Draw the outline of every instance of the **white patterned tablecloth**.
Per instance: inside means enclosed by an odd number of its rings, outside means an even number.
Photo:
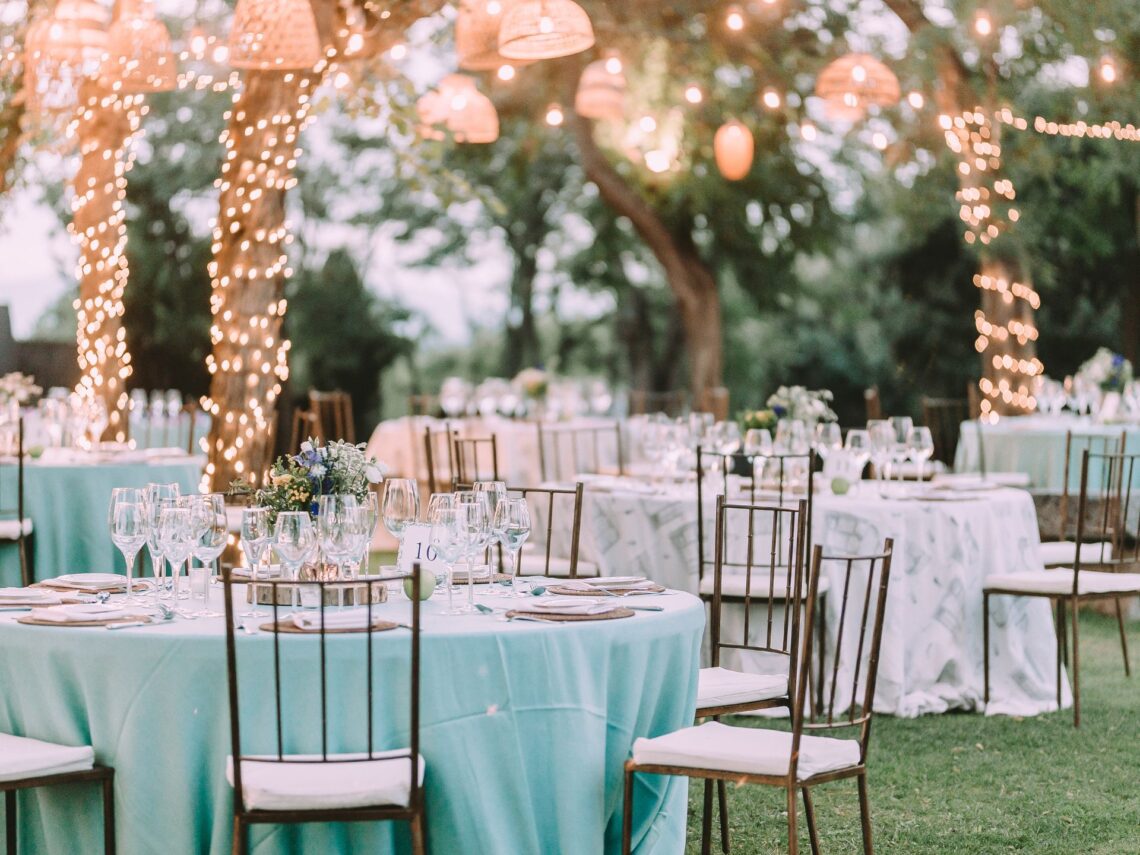
[[[957,709],[983,709],[982,587],[985,575],[1039,570],[1037,518],[1031,496],[1023,490],[1001,489],[937,500],[883,498],[866,482],[844,496],[816,495],[812,543],[823,543],[826,554],[867,553],[879,550],[888,536],[896,542],[875,705],[877,711],[908,717]],[[694,592],[698,591],[696,487],[689,483],[651,492],[587,489],[583,512],[580,558],[598,564],[600,574],[644,574],[669,587]],[[1055,633],[1047,600],[999,597],[991,601],[991,699],[987,714],[1034,715],[1056,709],[1055,672]],[[828,598],[828,630],[834,640],[839,604]],[[826,567],[834,591],[839,589],[838,567]],[[706,508],[707,532],[712,532],[712,507]],[[1072,703],[1066,685],[1062,705]]]

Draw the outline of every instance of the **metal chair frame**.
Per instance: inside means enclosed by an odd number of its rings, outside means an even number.
[[[486,437],[461,437],[456,431],[451,438],[452,483],[471,483],[478,480],[500,480],[496,436],[492,434]],[[490,469],[485,469],[482,464],[486,464],[488,455],[490,459]]]
[[[933,459],[941,461],[952,471],[962,423],[968,420],[969,406],[967,399],[923,397],[921,402],[923,415],[923,422],[931,431],[934,446]]]
[[[18,838],[17,793],[22,790],[59,785],[94,782],[100,783],[103,813],[103,846],[105,855],[116,855],[116,840],[113,795],[114,769],[106,766],[95,765],[92,769],[58,774],[45,775],[0,782],[0,790],[5,796],[6,830],[6,855],[18,855]]]
[[[568,440],[573,463],[574,470],[568,477],[574,477],[581,473],[597,473],[602,471],[601,458],[601,439],[612,435],[616,448],[618,475],[625,475],[625,463],[620,422],[615,421],[612,425],[580,427],[545,425],[540,421],[536,423],[541,478],[544,482],[562,480],[567,476],[562,471],[561,463],[563,459],[562,453],[567,447]],[[590,454],[583,455],[580,441],[583,437],[588,441]],[[552,452],[550,456],[546,454],[548,441]],[[583,466],[583,456],[590,460]]]
[[[310,411],[315,415],[317,427],[317,437],[323,441],[340,440],[350,443],[355,443],[355,432],[351,396],[342,390],[326,391],[311,389],[308,394]]]
[[[454,484],[456,467],[454,453],[454,440],[458,435],[458,431],[452,428],[450,422],[445,422],[443,431],[437,430],[433,431],[430,425],[425,427],[424,436],[425,462],[428,479],[429,494],[437,492],[446,484]],[[446,480],[437,471],[437,456],[439,452],[438,445],[443,441],[443,450],[446,455],[447,467]]]

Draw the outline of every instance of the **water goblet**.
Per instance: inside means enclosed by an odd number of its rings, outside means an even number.
[[[196,521],[197,540],[191,555],[198,560],[202,566],[190,570],[192,598],[203,600],[202,609],[194,613],[194,617],[215,617],[221,615],[204,606],[208,596],[211,571],[216,575],[218,559],[227,546],[229,535],[224,494],[211,493],[192,496],[190,504],[192,513]],[[201,580],[197,578],[196,571],[201,571]]]
[[[912,427],[908,433],[906,444],[909,458],[917,464],[917,481],[922,482],[925,462],[932,456],[934,449],[932,434],[928,426]]]
[[[491,520],[488,503],[488,494],[483,492],[467,491],[458,491],[456,495],[457,507],[463,507],[468,510],[465,519],[467,536],[465,554],[468,586],[466,612],[474,612],[474,583],[475,569],[474,560],[476,555],[484,555],[492,539]]]
[[[136,599],[133,586],[133,571],[138,554],[147,540],[148,528],[144,491],[134,488],[114,488],[109,510],[109,524],[112,542],[122,552],[126,565],[126,600],[132,601]]]
[[[520,550],[531,532],[531,520],[527,503],[524,497],[503,498],[497,504],[493,523],[493,527],[500,541],[507,550],[511,560],[511,581],[513,595],[517,597],[526,595],[521,591],[518,562]]]
[[[280,559],[289,579],[295,582],[302,565],[313,556],[317,546],[317,538],[309,512],[283,511],[278,513],[274,528],[272,544]],[[295,607],[297,603],[296,586],[292,588],[291,604]]]
[[[257,607],[257,585],[263,556],[272,536],[270,521],[270,509],[263,507],[243,508],[241,524],[241,545],[246,556],[250,571],[250,586],[252,594],[252,610],[242,613],[242,617],[261,617],[265,616]]]
[[[430,521],[430,543],[444,563],[447,570],[447,607],[442,613],[446,615],[464,614],[463,610],[455,608],[453,600],[453,584],[454,566],[466,548],[467,537],[466,530],[466,521],[467,507],[447,507],[441,506],[433,509]]]
[[[176,505],[181,495],[180,486],[176,483],[148,483],[146,487],[145,499],[148,525],[147,550],[151,559],[153,572],[155,579],[155,597],[163,597],[164,559],[158,540],[158,526],[162,507]]]
[[[171,590],[172,599],[180,599],[179,580],[182,566],[189,558],[196,540],[190,508],[186,507],[170,506],[162,508],[160,516],[158,538],[163,554],[170,565],[172,585]]]
[[[398,540],[398,548],[396,562],[397,569],[402,566],[401,560],[405,534],[408,526],[415,522],[419,515],[420,507],[417,482],[413,479],[403,478],[390,478],[384,482],[384,494],[381,510],[384,525],[388,532]]]

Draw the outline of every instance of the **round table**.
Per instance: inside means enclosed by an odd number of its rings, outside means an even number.
[[[39,459],[27,461],[25,467],[25,513],[34,524],[34,564],[36,577],[42,579],[66,573],[114,569],[122,571],[124,559],[111,542],[107,527],[107,512],[113,487],[143,487],[149,482],[178,483],[184,492],[198,492],[204,457],[184,455],[149,456],[142,451],[96,455],[52,449]],[[20,584],[19,560],[15,548],[0,549],[0,586]],[[0,468],[0,506],[15,508],[16,468],[15,464],[2,464]]]
[[[894,557],[875,703],[876,711],[906,716],[983,707],[982,588],[985,575],[1040,569],[1038,528],[1032,497],[1023,490],[1002,489],[935,495],[923,486],[916,497],[882,498],[871,482],[863,482],[841,497],[819,489],[814,504],[812,539],[830,554],[865,554],[880,551],[886,537],[894,538]],[[596,563],[601,574],[644,574],[669,587],[696,593],[699,583],[695,484],[655,487],[631,483],[631,489],[586,487],[579,559]],[[998,597],[991,604],[991,700],[986,713],[1032,715],[1056,709],[1055,676],[1055,637],[1048,600]],[[712,558],[713,499],[706,502],[706,554]],[[828,598],[828,629],[833,633],[838,622],[836,598]],[[824,565],[833,591],[840,589],[839,566]]]
[[[636,612],[633,618],[562,625],[499,621],[489,616],[442,617],[436,597],[423,609],[421,710],[428,837],[431,852],[447,853],[620,852],[622,767],[636,738],[661,734],[692,723],[704,611],[696,597],[681,593],[639,598],[665,607],[663,612]],[[25,626],[0,613],[0,730],[66,744],[93,744],[98,761],[114,766],[117,827],[121,855],[229,853],[231,842],[231,798],[224,769],[230,750],[223,619],[184,620],[132,629]],[[24,852],[98,852],[100,827],[97,792],[61,787],[20,795],[20,834]],[[259,826],[252,831],[252,853],[408,852],[405,823],[362,823],[349,825]],[[687,805],[686,779],[641,775],[636,796],[635,851],[648,854],[683,852]],[[408,633],[399,629],[374,636],[377,747],[407,746]],[[242,688],[243,751],[272,752],[273,731],[251,732],[248,725],[272,710],[272,635],[262,632],[236,637]],[[352,705],[339,695],[330,698],[330,750],[361,750],[363,695],[363,678]],[[290,733],[302,751],[320,737],[317,692],[287,694]],[[328,636],[330,675],[343,668],[362,673],[363,643],[360,635]],[[301,657],[312,664],[317,644],[282,644],[284,673]],[[380,616],[408,622],[411,605],[401,594],[377,609]],[[494,596],[480,600],[498,608],[515,601]],[[211,590],[212,607],[222,607],[221,590]]]

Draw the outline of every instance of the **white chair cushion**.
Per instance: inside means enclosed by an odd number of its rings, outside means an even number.
[[[746,589],[746,575],[742,573],[722,573],[722,596],[744,597]],[[753,568],[751,594],[753,598],[766,598],[769,585],[768,572],[763,568]],[[708,572],[700,579],[699,592],[709,596],[714,595],[715,583],[714,573]],[[772,584],[777,599],[782,599],[782,594],[790,587],[786,576],[778,572]],[[817,590],[821,594],[829,590],[829,579],[821,574]]]
[[[788,732],[726,725],[719,722],[709,722],[651,739],[641,738],[635,741],[633,748],[633,760],[640,765],[663,765],[762,775],[782,776],[788,774],[793,736]],[[801,738],[797,780],[805,780],[816,775],[857,765],[860,759],[859,745],[855,740],[805,736]]]
[[[735,671],[721,667],[701,668],[698,676],[697,709],[724,706],[785,697],[788,692],[788,681],[786,675],[770,674],[754,674]]]
[[[1070,568],[1058,568],[1024,573],[991,575],[985,578],[985,588],[1021,591],[1028,593],[1066,595],[1072,592],[1074,571]],[[1079,594],[1087,594],[1140,591],[1140,573],[1117,573],[1083,570],[1079,574]]]
[[[1039,554],[1043,564],[1047,567],[1067,566],[1075,563],[1077,555],[1077,543],[1069,541],[1040,543]],[[1080,555],[1083,564],[1095,564],[1112,559],[1112,546],[1108,543],[1093,542],[1081,544]]]
[[[29,738],[0,733],[0,782],[89,770],[94,766],[94,752],[91,746],[70,747]]]
[[[294,810],[390,806],[407,806],[410,795],[410,763],[406,750],[398,750],[375,752],[373,760],[365,760],[366,753],[329,755],[330,759],[354,759],[360,762],[303,762],[283,763],[246,759],[242,761],[242,783],[246,808],[264,810]],[[286,759],[320,761],[320,755],[286,755]],[[233,786],[233,756],[227,758],[227,781]],[[421,755],[418,768],[421,785],[424,773],[424,762]]]
[[[14,519],[0,520],[0,540],[18,540],[21,535],[21,530],[24,537],[33,533],[33,522],[29,517],[22,520]]]

